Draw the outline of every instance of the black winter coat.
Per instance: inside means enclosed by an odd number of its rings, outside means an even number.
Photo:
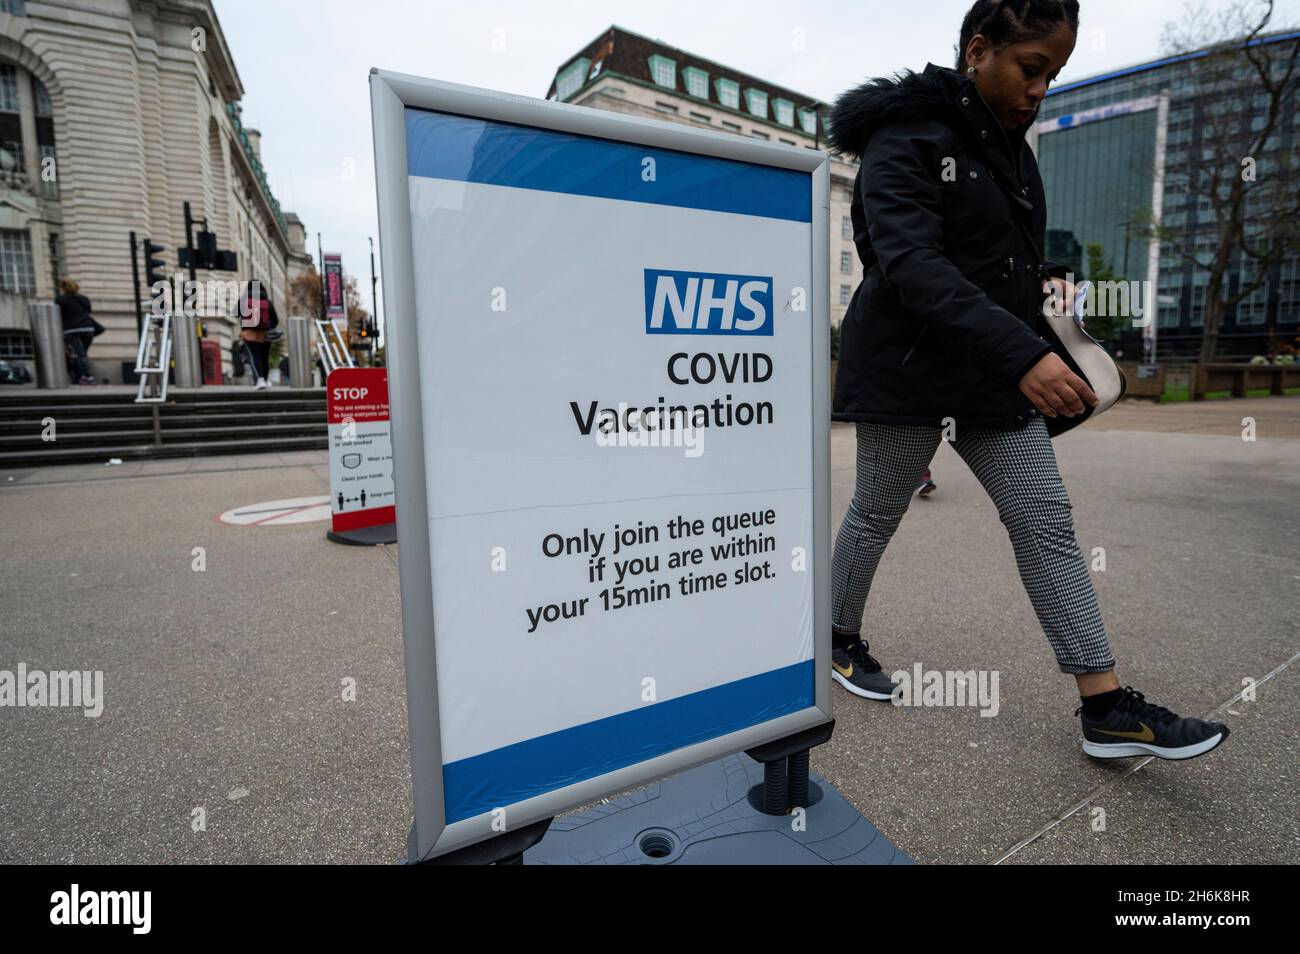
[[[840,96],[831,113],[831,147],[861,158],[851,210],[854,240],[865,271],[843,321],[832,417],[836,420],[939,426],[947,416],[962,424],[1007,428],[1022,426],[1038,413],[1018,388],[1020,378],[1051,349],[1039,332],[1045,274],[1064,274],[1066,268],[1049,263],[1043,267],[1015,217],[1021,218],[1041,250],[1046,224],[1044,192],[1036,161],[1023,136],[1036,119],[1005,132],[971,80],[949,68],[928,64],[923,72],[872,80]]]
[[[95,322],[92,315],[92,307],[88,298],[80,294],[75,295],[59,295],[54,300],[60,309],[62,329],[65,334],[69,332],[87,333],[95,331]]]

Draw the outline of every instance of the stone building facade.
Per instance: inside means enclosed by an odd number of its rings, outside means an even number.
[[[287,216],[271,192],[260,156],[260,133],[243,125],[240,106],[244,89],[210,0],[0,0],[0,358],[31,358],[26,302],[51,299],[62,276],[77,280],[106,330],[90,352],[97,378],[122,381],[124,363],[133,363],[137,345],[136,293],[132,291],[130,232],[163,245],[168,276],[178,272],[177,249],[185,244],[183,202],[218,235],[218,246],[237,253],[238,271],[197,271],[200,283],[260,280],[283,317],[291,271],[309,259],[303,247],[305,231],[298,222],[296,249]],[[202,305],[208,337],[219,342],[226,372],[236,316],[216,313],[210,298]],[[149,304],[142,259],[139,295]]]
[[[810,149],[823,148],[827,105],[808,96],[613,25],[559,67],[546,96],[550,99],[678,123]],[[850,214],[857,165],[832,155],[830,173],[828,312],[832,325],[839,325],[862,274],[853,242]]]

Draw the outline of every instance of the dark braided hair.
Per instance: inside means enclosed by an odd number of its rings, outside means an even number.
[[[1077,33],[1079,16],[1079,0],[977,0],[963,18],[956,62],[957,71],[965,69],[965,54],[971,40],[975,35],[982,34],[999,50],[1011,44],[1046,38],[1064,23]]]

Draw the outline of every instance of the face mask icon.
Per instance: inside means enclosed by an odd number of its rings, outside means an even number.
[[[360,465],[362,458],[361,453],[349,453],[344,455],[341,459],[342,466],[347,469],[355,469]]]

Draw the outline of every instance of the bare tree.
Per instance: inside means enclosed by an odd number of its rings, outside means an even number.
[[[354,334],[359,326],[369,319],[369,312],[362,305],[356,277],[348,273],[345,277],[344,291],[349,333]]]
[[[1278,274],[1280,264],[1300,253],[1300,176],[1295,158],[1283,149],[1284,126],[1294,116],[1299,45],[1295,40],[1261,43],[1274,16],[1275,0],[1234,0],[1209,12],[1203,5],[1189,6],[1188,15],[1165,28],[1164,43],[1170,56],[1209,48],[1206,55],[1180,63],[1193,106],[1194,125],[1185,166],[1169,170],[1186,183],[1188,211],[1212,210],[1213,224],[1169,226],[1166,221],[1152,223],[1153,234],[1183,261],[1206,273],[1203,335],[1199,361],[1212,362],[1217,349],[1223,318]]]
[[[310,267],[292,279],[289,285],[289,300],[290,314],[303,316],[313,319],[320,319],[324,317],[321,295],[321,279],[314,267]]]

